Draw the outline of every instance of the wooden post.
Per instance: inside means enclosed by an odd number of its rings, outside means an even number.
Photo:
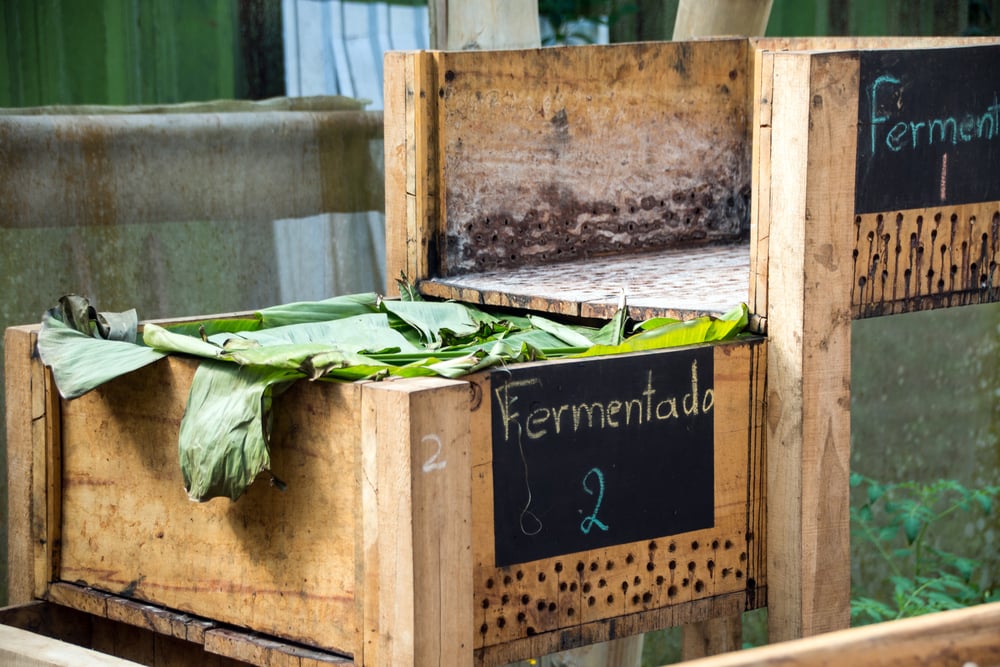
[[[431,0],[429,7],[431,30],[431,45],[433,49],[446,50],[474,50],[497,49],[537,48],[540,44],[537,0]]]
[[[772,6],[774,0],[680,0],[673,35],[675,41],[715,35],[762,36],[766,29]]]
[[[673,35],[674,41],[715,35],[738,34],[752,36],[762,36],[766,29],[773,0],[680,0]],[[742,641],[742,615],[689,624],[683,627],[682,656],[686,660],[740,649]]]
[[[841,628],[849,624],[850,561],[849,542],[850,364],[853,205],[857,126],[852,110],[858,109],[857,54],[842,53],[807,56],[784,53],[764,53],[764,72],[773,72],[768,146],[762,146],[766,164],[781,165],[774,169],[761,168],[760,178],[767,184],[769,218],[767,282],[768,378],[767,417],[767,501],[769,634],[772,643]]]
[[[362,394],[362,544],[365,566],[363,589],[363,657],[356,662],[372,667],[418,667],[424,665],[471,665],[473,660],[473,607],[471,525],[471,451],[468,383],[436,378],[366,384]]]

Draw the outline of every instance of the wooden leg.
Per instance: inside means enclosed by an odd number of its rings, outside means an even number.
[[[689,660],[737,650],[741,649],[742,641],[742,615],[714,618],[702,622],[687,624],[682,629],[682,660]]]

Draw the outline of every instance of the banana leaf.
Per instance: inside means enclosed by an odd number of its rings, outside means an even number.
[[[347,317],[377,312],[379,297],[373,292],[339,296],[317,302],[299,302],[275,306],[263,309],[257,312],[263,328],[271,328],[285,325],[341,319]]]
[[[134,310],[123,313],[96,313],[89,305],[68,299],[44,314],[37,344],[39,355],[43,363],[51,368],[58,391],[63,398],[72,399],[83,395],[107,381],[141,368],[162,358],[166,354],[135,343],[137,315]],[[101,334],[118,336],[118,340],[106,338]],[[98,318],[104,322],[101,326],[96,325]],[[74,308],[74,314],[69,314],[67,308]]]
[[[257,366],[236,366],[222,362],[205,360],[196,370],[180,429],[178,450],[185,489],[191,499],[199,502],[218,497],[239,498],[258,475],[270,467],[269,437],[272,418],[271,409],[273,398],[289,381],[303,377],[298,372]]]

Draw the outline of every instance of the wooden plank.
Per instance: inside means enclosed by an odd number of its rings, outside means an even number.
[[[204,648],[206,652],[220,655],[244,664],[255,665],[262,667],[321,667],[325,665],[355,665],[354,661],[348,658],[290,645],[262,637],[254,636],[224,628],[216,628],[206,632]]]
[[[0,625],[0,664],[12,667],[135,667],[138,663],[106,655],[16,628]]]
[[[751,204],[749,307],[751,312],[765,318],[768,310],[767,283],[769,254],[768,249],[771,195],[770,189],[772,161],[771,150],[771,105],[773,94],[773,55],[762,50],[754,49],[754,87],[752,156],[754,189]]]
[[[969,665],[1000,665],[1000,603],[984,605],[834,632],[818,636],[685,663],[693,667],[830,667],[842,665],[857,667],[896,667],[938,664]]]
[[[416,56],[399,52],[387,52],[384,57],[384,112],[385,225],[386,233],[386,295],[398,295],[396,280],[402,274],[409,273],[407,263],[407,204],[414,194],[413,190],[407,187],[407,152],[410,148],[407,139],[409,125],[407,121],[407,98],[412,95],[412,90],[407,89],[406,64]]]
[[[737,243],[630,254],[438,278],[420,283],[420,291],[429,296],[500,307],[526,309],[576,317],[608,319],[613,316],[624,292],[633,318],[638,320],[656,316],[669,316],[684,320],[705,314],[717,316],[747,301],[750,252],[747,244]]]
[[[537,20],[538,12],[538,0],[431,0],[431,15],[441,19],[437,25],[432,19],[432,45],[435,49],[458,50],[474,50],[536,48],[540,46],[540,28]]]
[[[430,90],[437,93],[441,173],[446,176],[439,196],[444,227],[437,273],[442,276],[674,246],[684,243],[737,239],[746,232],[750,161],[746,102],[749,83],[746,39],[683,44],[655,43],[516,51],[436,53],[437,71]]]
[[[33,521],[36,509],[33,503],[33,478],[40,473],[35,468],[33,449],[33,424],[35,404],[32,395],[33,388],[36,392],[41,389],[32,385],[32,360],[34,345],[34,333],[31,327],[13,327],[6,330],[4,343],[5,381],[8,512],[7,539],[8,575],[9,579],[8,598],[12,604],[26,603],[34,598],[36,589],[34,560],[35,544]],[[45,409],[43,404],[37,408]]]
[[[280,638],[304,642],[326,650],[354,653],[360,641],[357,614],[354,532],[357,512],[360,390],[359,385],[297,383],[276,399],[271,448],[273,473],[288,484],[284,493],[260,481],[236,502],[217,500],[197,505],[187,500],[176,457],[178,431],[195,365],[190,359],[170,358],[113,381],[80,398],[63,404],[63,539],[62,578],[107,591],[245,627]]]
[[[767,418],[769,629],[772,642],[845,627],[849,624],[850,559],[849,555],[850,347],[850,283],[853,267],[849,261],[852,239],[854,158],[856,143],[856,119],[844,113],[857,108],[857,55],[775,53],[773,57],[771,152],[791,167],[771,170],[768,288],[768,414]]]
[[[763,35],[766,29],[772,6],[774,0],[723,0],[712,2],[701,0],[679,0],[672,39],[678,41],[713,35]]]
[[[712,618],[699,623],[684,625],[682,635],[682,656],[685,661],[739,650],[742,648],[742,615],[737,616]]]
[[[766,364],[765,344],[758,342],[714,346],[715,384],[715,524],[713,528],[502,567],[495,566],[491,389],[488,375],[471,377],[478,399],[473,410],[473,539],[476,646],[476,665],[495,665],[660,628],[709,619],[718,615],[733,616],[766,603],[769,578],[765,570],[763,466],[763,375]],[[546,365],[572,362],[549,361]]]
[[[399,382],[370,383],[364,386],[362,405],[364,502],[365,596],[363,664],[375,666],[460,665],[472,663],[473,639],[471,539],[469,383],[431,378]]]

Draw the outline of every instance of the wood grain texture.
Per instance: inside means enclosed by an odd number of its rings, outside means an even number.
[[[135,667],[141,663],[116,658],[60,641],[8,626],[0,625],[0,664],[12,667]]]
[[[426,86],[427,97],[414,96],[428,111],[414,114],[415,123],[427,118],[433,122],[428,138],[439,181],[426,183],[440,201],[437,242],[430,250],[434,275],[447,275],[709,241],[738,239],[746,233],[749,201],[749,149],[746,101],[749,87],[745,39],[686,44],[642,44],[488,52],[440,52],[425,56],[434,65]],[[414,175],[424,173],[426,163],[417,156]]]
[[[277,399],[271,451],[273,473],[288,484],[283,493],[259,480],[240,501],[217,500],[201,504],[190,503],[184,492],[176,452],[178,430],[195,364],[183,358],[171,358],[111,382],[76,400],[63,403],[63,554],[60,579],[88,584],[102,590],[327,649],[354,653],[360,642],[357,613],[354,537],[359,505],[360,385],[298,383]]]
[[[493,665],[721,615],[732,616],[766,604],[768,580],[765,569],[763,417],[763,374],[766,367],[765,345],[760,341],[715,346],[715,524],[713,528],[499,568],[494,565],[490,382],[486,373],[469,378],[476,387],[472,424],[473,456],[473,573],[475,602],[476,664]]]
[[[983,667],[1000,665],[1000,602],[840,631],[822,635],[685,663],[691,667],[836,667],[844,665],[855,667],[916,667],[926,665],[976,665]]]
[[[466,382],[432,378],[367,384],[363,393],[364,564],[364,644],[361,664],[368,666],[470,665],[473,652],[471,558],[471,480],[469,434],[469,386]]]
[[[35,469],[32,438],[33,428],[32,374],[31,370],[34,335],[29,327],[15,327],[6,330],[4,342],[7,468],[7,496],[8,518],[7,530],[8,552],[8,597],[12,604],[28,603],[35,595],[34,540],[33,519],[37,511],[33,504],[33,477],[40,472]]]
[[[608,319],[613,316],[624,291],[632,318],[639,320],[657,316],[671,316],[682,320],[706,314],[716,316],[747,301],[750,252],[746,244],[720,244],[708,246],[614,256],[487,272],[466,274],[420,282],[420,292],[431,296],[483,305],[527,309],[576,317]]]
[[[772,99],[768,292],[768,513],[769,633],[773,642],[845,627],[849,624],[849,571],[850,331],[851,313],[850,298],[854,160],[856,135],[857,75],[856,55],[840,54],[766,53],[774,79]],[[783,164],[800,166],[774,169],[778,157]]]

